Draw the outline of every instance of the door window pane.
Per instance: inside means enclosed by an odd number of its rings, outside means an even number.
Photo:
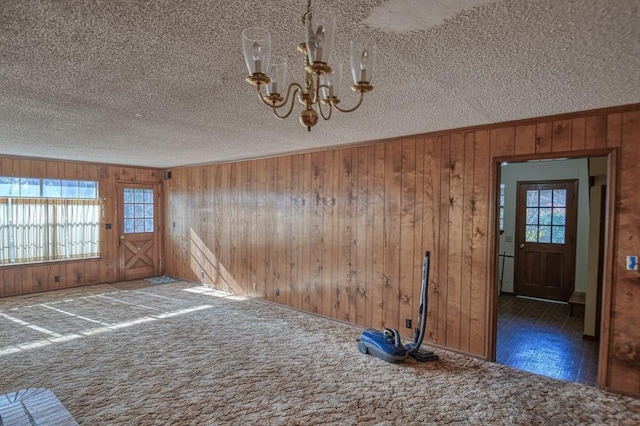
[[[556,207],[566,207],[566,191],[565,189],[562,189],[558,190],[554,190],[553,193],[553,206]]]
[[[537,242],[538,240],[538,227],[535,225],[528,225],[526,226],[526,230],[525,241],[528,242]]]
[[[564,244],[565,242],[565,227],[563,226],[553,226],[552,229],[552,243],[557,244]]]
[[[151,189],[129,188],[124,188],[124,233],[131,233],[154,232],[154,191]]]
[[[555,225],[565,225],[566,223],[566,208],[559,208],[557,207],[553,209],[553,215],[552,224]]]
[[[144,217],[144,204],[134,204],[135,212],[134,218],[140,218]]]
[[[527,193],[527,207],[537,207],[538,205],[538,192],[540,191],[534,190],[528,190]]]
[[[540,200],[539,205],[542,207],[552,207],[552,191],[550,190],[541,190],[540,193]]]
[[[541,226],[539,227],[538,238],[538,242],[543,243],[550,243],[551,241],[551,226]]]
[[[131,204],[125,204],[124,207],[124,217],[127,218],[133,218],[134,216],[134,206]]]
[[[124,222],[124,232],[127,233],[133,233],[134,231],[134,219],[125,219]]]
[[[127,188],[125,188],[124,191],[124,203],[133,203],[133,189]]]
[[[539,211],[539,224],[542,225],[551,225],[552,221],[552,209],[550,208],[540,208]]]
[[[538,208],[527,208],[526,211],[526,222],[527,224],[536,225],[538,224]]]

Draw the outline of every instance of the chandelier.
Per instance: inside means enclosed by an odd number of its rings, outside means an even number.
[[[256,87],[258,96],[262,103],[273,110],[275,116],[283,120],[292,114],[296,97],[303,106],[299,122],[310,131],[321,117],[325,120],[329,120],[334,109],[346,113],[354,111],[361,105],[365,94],[374,88],[371,84],[376,57],[377,47],[373,41],[364,39],[350,42],[350,63],[353,82],[351,89],[359,94],[359,99],[353,108],[345,108],[338,106],[340,102],[338,95],[341,81],[342,65],[330,66],[329,62],[334,42],[335,28],[335,17],[311,11],[311,0],[308,0],[306,11],[302,17],[302,22],[306,29],[306,42],[298,45],[298,51],[304,55],[304,63],[305,77],[304,84],[292,83],[286,86],[287,74],[287,60],[283,57],[270,57],[271,45],[270,34],[266,29],[255,27],[245,29],[242,34],[244,55],[249,74],[246,81]],[[281,90],[286,87],[286,93]],[[278,112],[283,108],[283,113]]]

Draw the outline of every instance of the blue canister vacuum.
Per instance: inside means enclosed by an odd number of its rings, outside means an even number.
[[[416,328],[414,335],[414,342],[403,345],[398,330],[386,328],[381,331],[374,329],[367,329],[363,331],[357,345],[359,351],[364,354],[371,354],[388,362],[396,362],[404,360],[410,356],[421,362],[432,361],[438,360],[440,358],[431,351],[420,348],[423,340],[426,329],[427,287],[428,283],[429,273],[430,252],[427,250],[423,262],[421,298],[420,302],[418,322],[420,328]]]

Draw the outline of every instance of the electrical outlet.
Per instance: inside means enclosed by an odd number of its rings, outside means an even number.
[[[405,327],[409,329],[413,328],[412,327],[412,320],[410,319],[405,319]]]
[[[54,281],[55,283],[59,283],[60,281],[60,277],[58,276],[54,276]]]
[[[280,290],[278,287],[275,292],[275,295],[278,296],[280,295]]]
[[[200,276],[203,280],[205,277],[205,272],[203,271],[201,271]]]
[[[638,256],[627,256],[626,259],[627,270],[637,271],[638,269]]]

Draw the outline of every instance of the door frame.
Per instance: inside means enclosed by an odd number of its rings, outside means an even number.
[[[607,157],[607,184],[605,224],[605,235],[603,255],[602,298],[600,309],[601,313],[600,336],[597,383],[598,388],[606,390],[606,381],[608,374],[608,364],[610,337],[610,326],[612,306],[612,285],[615,270],[614,263],[613,249],[616,238],[616,219],[618,192],[620,148],[600,148],[587,150],[570,152],[533,154],[491,157],[490,174],[491,189],[489,203],[489,233],[489,250],[490,256],[487,274],[487,280],[490,284],[487,288],[489,293],[486,298],[487,325],[485,345],[488,351],[488,361],[496,362],[497,336],[497,310],[499,283],[499,279],[497,274],[499,258],[499,225],[498,221],[501,168],[502,162],[524,162],[529,160],[600,157]]]
[[[114,239],[115,249],[116,279],[120,281],[124,280],[125,275],[124,266],[121,250],[121,243],[120,236],[124,234],[124,224],[122,215],[123,211],[123,198],[122,189],[127,186],[134,187],[153,187],[155,200],[154,203],[155,250],[156,266],[154,269],[154,275],[160,275],[164,273],[164,268],[163,243],[164,237],[163,232],[164,228],[163,195],[162,191],[163,187],[161,183],[134,181],[127,181],[117,180],[115,186],[116,190],[115,205],[115,230]]]

